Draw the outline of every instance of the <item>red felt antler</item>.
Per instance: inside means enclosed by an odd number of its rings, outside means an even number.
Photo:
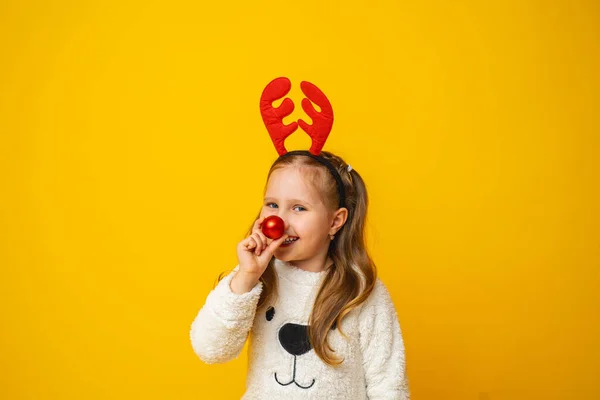
[[[276,108],[272,105],[273,102],[285,96],[291,90],[291,83],[289,79],[284,77],[280,77],[275,79],[268,84],[263,91],[260,101],[260,108],[263,121],[279,155],[287,153],[284,143],[286,138],[294,132],[298,127],[298,123],[294,122],[288,125],[283,125],[283,118],[290,115],[294,109],[293,101],[289,98],[285,98],[280,106]]]
[[[314,155],[319,155],[331,131],[334,117],[332,107],[329,101],[323,92],[313,84],[304,80],[301,84],[301,90],[307,97],[302,100],[302,106],[307,115],[312,119],[313,124],[309,125],[301,119],[297,121],[300,126],[312,139],[312,144],[309,151]],[[321,112],[317,112],[311,102],[312,101],[320,107]]]

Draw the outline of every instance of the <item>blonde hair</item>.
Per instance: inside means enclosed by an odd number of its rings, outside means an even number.
[[[324,280],[316,296],[309,322],[308,333],[310,342],[318,357],[331,366],[340,365],[343,361],[334,356],[335,351],[328,342],[327,337],[330,330],[337,327],[342,335],[347,338],[341,328],[341,321],[349,313],[364,302],[373,290],[377,277],[377,268],[366,250],[365,235],[365,226],[367,214],[368,198],[366,187],[363,180],[356,170],[348,171],[348,166],[342,158],[326,151],[322,151],[321,156],[331,163],[341,176],[345,192],[345,206],[348,210],[348,217],[344,225],[336,234],[335,239],[330,242],[328,253],[334,264],[327,270]],[[335,179],[331,176],[331,172],[322,164],[310,157],[299,155],[292,155],[276,160],[271,167],[267,178],[267,182],[274,171],[287,167],[310,167],[302,169],[313,175],[307,181],[314,182],[325,204],[331,212],[337,210],[339,205],[339,196]],[[261,310],[263,306],[271,304],[277,296],[277,276],[275,272],[272,258],[260,279],[263,284],[263,289],[256,309]],[[247,236],[252,233],[252,225],[248,231]]]

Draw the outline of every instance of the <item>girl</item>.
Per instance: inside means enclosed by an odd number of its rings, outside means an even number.
[[[244,399],[409,399],[405,367],[404,345],[396,312],[388,290],[377,277],[375,266],[365,248],[364,233],[368,200],[365,185],[360,175],[339,157],[323,150],[318,156],[306,151],[295,151],[279,156],[269,171],[263,205],[246,238],[237,245],[238,265],[212,291],[192,324],[190,336],[194,351],[205,363],[221,363],[236,358],[250,336],[249,366]],[[277,215],[285,221],[285,235],[279,239],[270,241],[261,231],[262,220],[271,215]]]
[[[190,336],[195,353],[206,363],[222,363],[237,357],[250,336],[248,372],[243,399],[392,399],[407,400],[409,396],[405,367],[404,344],[396,311],[386,287],[377,277],[377,272],[365,246],[364,234],[368,200],[365,185],[360,175],[339,157],[325,151],[321,152],[333,124],[333,111],[327,97],[310,82],[301,82],[302,91],[308,98],[302,100],[302,107],[314,122],[311,126],[302,120],[284,126],[283,118],[291,114],[295,106],[288,97],[276,109],[272,104],[291,90],[290,80],[282,77],[269,82],[261,97],[260,106],[263,120],[280,157],[272,165],[267,178],[263,205],[247,236],[237,245],[238,265],[210,293],[191,326]],[[299,126],[313,139],[310,151],[286,151],[284,141]],[[285,234],[277,240],[268,240],[261,230],[264,218],[275,214],[285,221]],[[311,101],[320,107],[319,113],[313,108]]]

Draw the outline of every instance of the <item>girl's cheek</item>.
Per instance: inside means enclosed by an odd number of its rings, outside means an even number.
[[[277,210],[276,208],[269,207],[265,205],[262,209],[261,212],[261,217],[264,216],[268,216],[276,214]]]
[[[278,209],[269,208],[265,211],[265,215],[269,216],[274,215],[278,215]]]

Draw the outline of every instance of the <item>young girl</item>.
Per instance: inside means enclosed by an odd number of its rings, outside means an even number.
[[[194,351],[205,363],[221,363],[237,358],[249,336],[249,364],[244,399],[409,399],[405,367],[404,345],[396,312],[388,290],[377,277],[375,265],[367,253],[364,237],[368,200],[365,185],[360,175],[339,157],[325,151],[316,156],[309,151],[292,151],[279,157],[269,170],[263,205],[246,238],[237,245],[238,264],[209,294],[204,305],[192,323],[190,335]],[[261,231],[262,221],[269,215],[277,215],[285,221],[285,235],[277,240],[268,239]]]

